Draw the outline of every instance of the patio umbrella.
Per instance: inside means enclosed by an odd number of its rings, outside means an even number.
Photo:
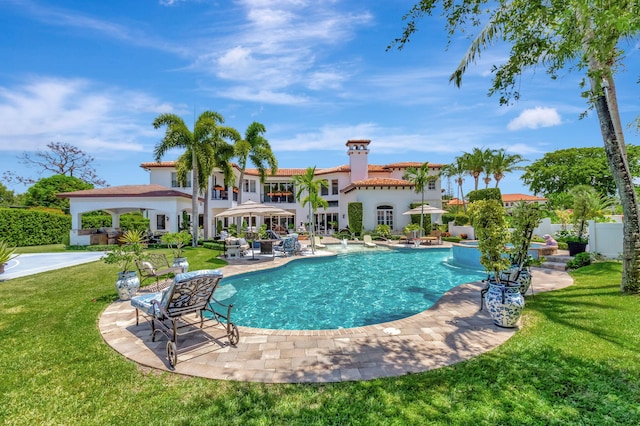
[[[249,216],[249,223],[252,223],[251,218],[254,216],[292,216],[295,214],[273,206],[266,205],[250,200],[233,207],[232,207],[216,215],[215,217],[228,217]],[[253,247],[253,240],[251,245],[252,249],[252,260],[255,260],[255,253]]]
[[[403,213],[403,215],[418,215],[423,213],[426,214],[438,214],[447,213],[447,211],[445,210],[430,206],[425,204],[426,205],[419,206],[412,209]]]

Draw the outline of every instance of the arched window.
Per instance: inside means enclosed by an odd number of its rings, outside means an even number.
[[[377,225],[388,225],[393,230],[393,207],[388,205],[382,205],[377,207]]]

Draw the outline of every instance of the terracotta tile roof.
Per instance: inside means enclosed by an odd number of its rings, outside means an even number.
[[[404,180],[385,178],[371,178],[362,180],[351,183],[344,188],[343,188],[341,192],[347,193],[355,189],[364,188],[372,188],[376,187],[385,188],[411,188],[414,186],[411,182]]]
[[[363,139],[359,140],[358,139],[354,140],[348,140],[345,145],[347,146],[352,143],[355,143],[367,145],[370,144],[371,141],[367,139]]]
[[[55,195],[59,198],[90,198],[113,197],[182,197],[191,199],[191,195],[159,185],[153,184],[147,185],[128,185],[103,188],[97,188],[72,192],[59,193]]]
[[[421,167],[424,163],[425,162],[397,162],[399,163],[394,163],[386,165],[385,167],[395,169],[401,169],[411,167],[417,168]],[[443,166],[442,164],[432,163],[428,163],[429,168],[442,168]]]
[[[151,168],[158,167],[156,168],[165,167],[175,167],[175,161],[165,161],[157,162],[153,161],[155,162],[145,162],[140,165],[141,168]]]
[[[446,203],[449,205],[463,205],[463,201],[460,200],[456,198],[453,198]]]
[[[544,198],[526,194],[502,194],[502,201],[505,202],[528,201],[547,201],[547,198]]]

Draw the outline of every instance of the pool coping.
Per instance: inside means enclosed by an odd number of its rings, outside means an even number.
[[[145,320],[135,325],[135,310],[128,301],[118,301],[108,306],[100,317],[98,325],[105,342],[125,357],[143,367],[210,379],[273,383],[306,383],[366,380],[421,372],[449,365],[475,357],[496,347],[508,340],[520,328],[506,329],[494,325],[486,309],[479,311],[481,282],[472,282],[455,287],[446,293],[429,309],[407,318],[369,326],[332,330],[276,330],[239,327],[240,340],[236,347],[229,346],[222,330],[205,333],[198,333],[180,338],[178,362],[173,370],[165,357],[166,338],[160,336],[155,343],[151,341],[150,325]],[[532,268],[532,289],[537,293],[568,287],[574,282],[566,272]],[[248,264],[244,263],[222,267],[223,273],[231,275],[240,268],[246,272]],[[277,258],[268,263],[273,266],[290,261],[284,258]],[[253,268],[266,269],[252,262]]]

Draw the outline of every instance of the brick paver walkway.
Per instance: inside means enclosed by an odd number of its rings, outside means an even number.
[[[350,329],[301,331],[260,329],[240,327],[240,341],[236,347],[228,346],[224,331],[195,334],[179,338],[179,350],[178,363],[173,371],[182,374],[217,379],[274,383],[329,382],[364,380],[420,372],[452,364],[477,356],[502,344],[518,330],[495,327],[486,310],[479,311],[479,293],[483,284],[476,282],[456,287],[444,295],[432,308],[411,317],[386,323]],[[135,326],[135,311],[128,301],[118,301],[107,307],[99,321],[99,328],[106,342],[125,357],[141,365],[161,370],[171,370],[165,355],[166,338],[160,334],[152,343],[149,323],[142,321],[139,326]],[[572,279],[564,272],[533,268],[533,289],[537,292],[549,291],[572,285]],[[236,261],[222,269],[226,276],[250,269],[261,269],[284,263],[286,258],[258,262]]]

